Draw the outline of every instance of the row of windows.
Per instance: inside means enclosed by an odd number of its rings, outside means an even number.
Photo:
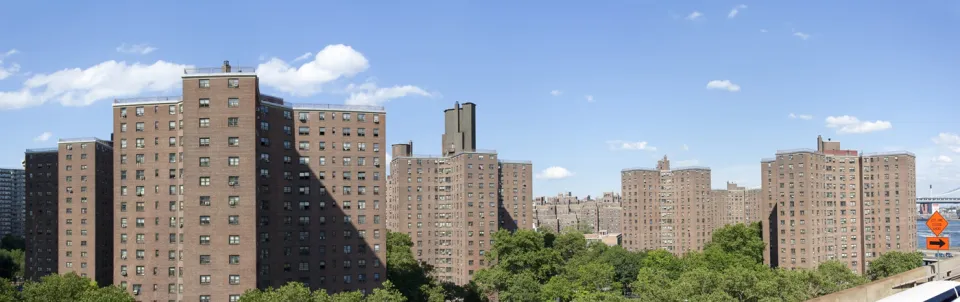
[[[310,118],[310,112],[298,112],[298,120],[302,122],[308,122]],[[359,122],[367,122],[367,113],[356,113],[356,120]],[[340,114],[342,121],[350,121],[354,113],[345,112]],[[317,117],[320,121],[326,120],[327,116],[326,112],[318,112]],[[379,114],[373,114],[373,123],[380,123],[380,118]],[[330,120],[336,120],[337,114],[335,113],[330,113]]]

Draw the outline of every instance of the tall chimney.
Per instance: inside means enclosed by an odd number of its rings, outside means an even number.
[[[231,66],[229,65],[229,61],[225,60],[223,63],[222,70],[223,73],[227,73],[231,72]]]

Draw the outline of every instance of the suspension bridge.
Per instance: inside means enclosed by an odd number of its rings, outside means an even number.
[[[919,208],[919,214],[931,214],[938,209],[940,204],[960,204],[960,187],[949,190],[939,194],[933,194],[933,190],[931,186],[929,197],[917,197],[916,202]]]

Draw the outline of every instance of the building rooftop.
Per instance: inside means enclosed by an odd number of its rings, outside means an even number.
[[[112,144],[109,140],[104,140],[94,137],[81,137],[77,138],[63,138],[59,139],[58,144],[71,143],[77,143],[94,142],[99,144],[109,149],[113,149]]]
[[[182,96],[154,96],[152,97],[139,97],[131,98],[115,99],[113,103],[113,107],[147,104],[174,104],[178,103],[182,101]]]
[[[58,152],[58,148],[54,147],[49,147],[51,148],[42,148],[26,149],[25,153],[54,153]]]

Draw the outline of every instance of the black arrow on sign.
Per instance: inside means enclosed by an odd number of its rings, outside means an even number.
[[[946,244],[942,239],[938,239],[938,241],[931,242],[932,245],[935,245],[941,248]]]

